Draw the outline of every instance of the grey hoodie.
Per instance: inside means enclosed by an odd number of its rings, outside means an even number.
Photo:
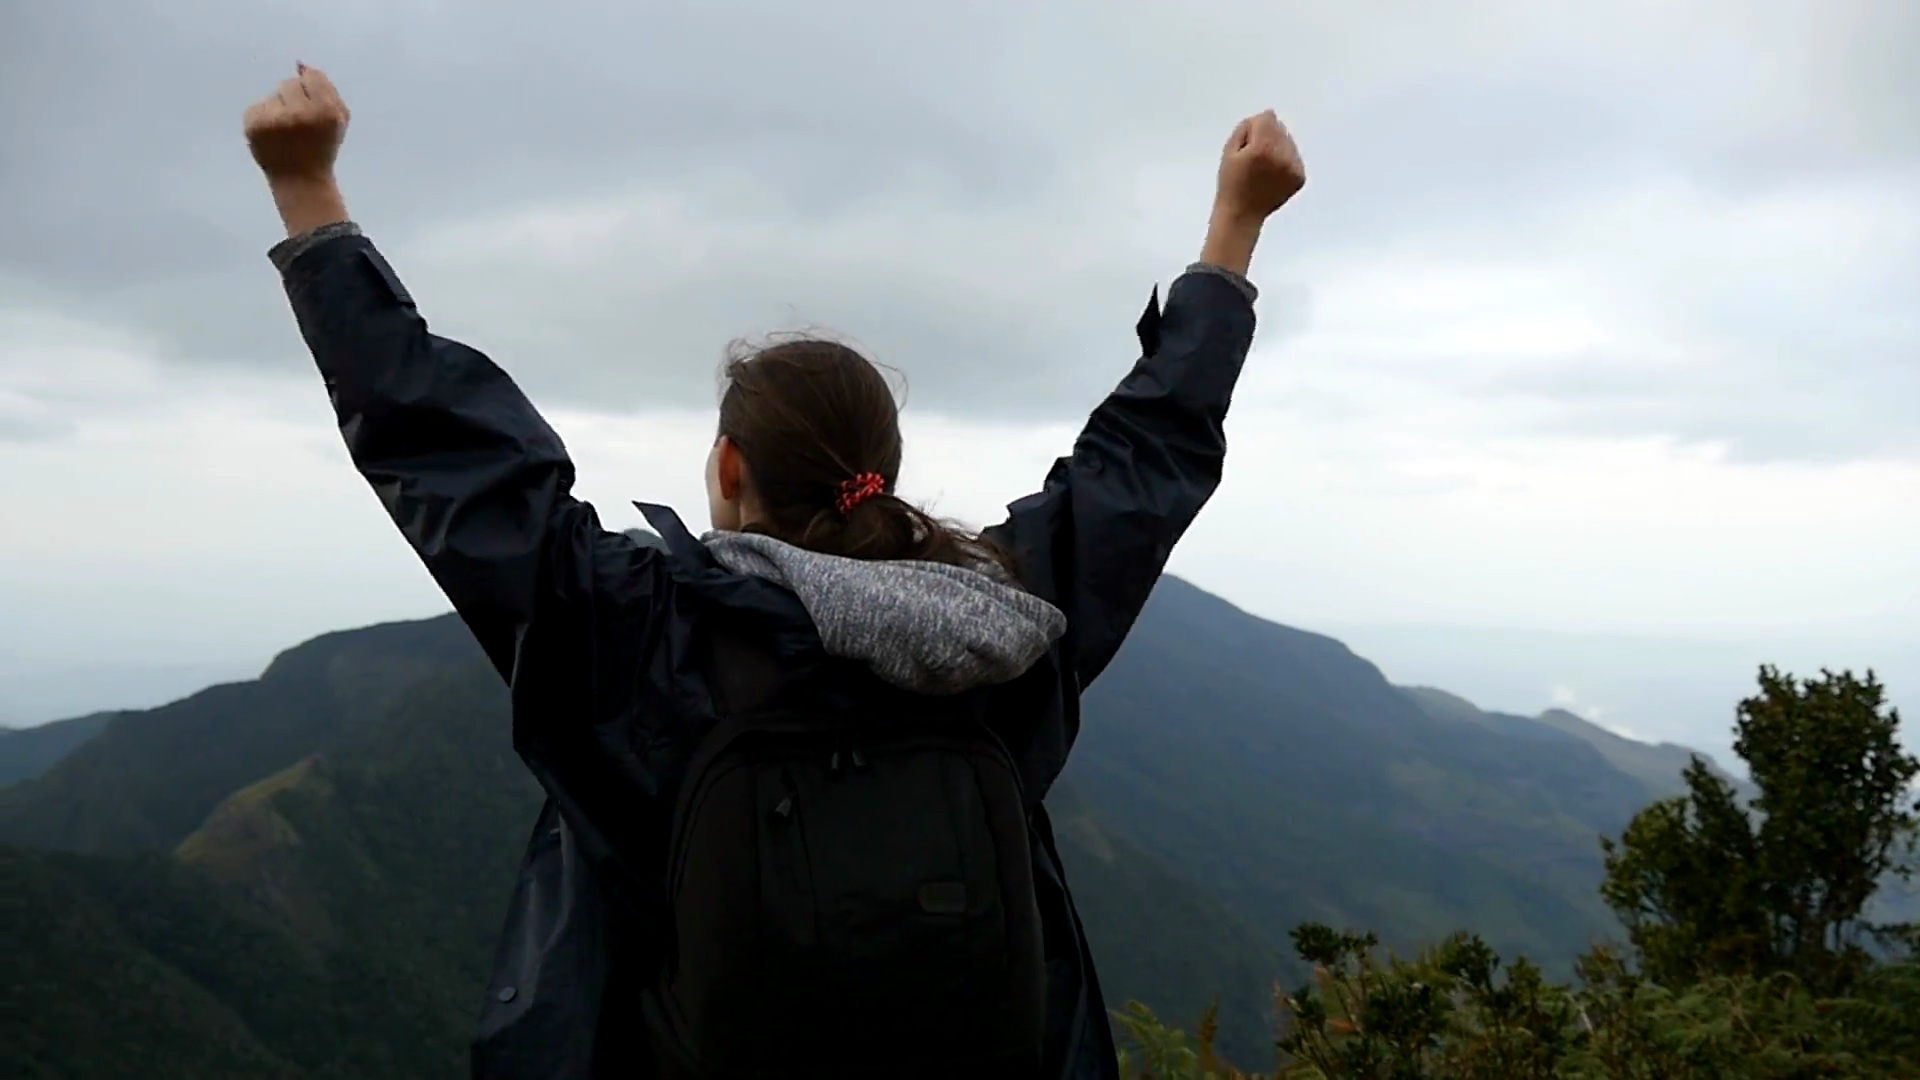
[[[1012,680],[1029,669],[1068,628],[1062,611],[985,569],[970,569],[932,562],[860,560],[816,553],[758,533],[712,532],[701,538],[718,562],[734,573],[766,579],[792,590],[809,613],[828,655],[866,662],[880,678],[898,687],[923,694],[949,694]]]

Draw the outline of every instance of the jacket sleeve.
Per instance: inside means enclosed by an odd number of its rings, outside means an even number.
[[[278,244],[273,252],[300,328],[328,390],[350,456],[502,676],[512,681],[519,641],[535,610],[590,591],[595,560],[632,541],[601,529],[592,508],[571,496],[574,467],[560,440],[506,373],[476,349],[431,333],[391,266],[355,226],[343,224]]]
[[[1137,327],[1143,356],[1116,389],[1093,411],[1069,455],[1056,461],[1040,491],[1010,505],[1008,519],[986,535],[1014,555],[1024,585],[1068,615],[1067,658],[1082,688],[1093,681],[1115,655],[1155,586],[1174,546],[1218,486],[1225,457],[1224,419],[1255,330],[1254,287],[1238,274],[1198,264],[1172,283],[1163,312],[1156,293]]]

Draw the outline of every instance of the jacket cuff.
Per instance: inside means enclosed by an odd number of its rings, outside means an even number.
[[[323,226],[305,233],[284,240],[269,249],[268,256],[283,277],[290,273],[293,264],[300,255],[326,241],[341,237],[362,235],[362,229],[353,221],[344,221]]]
[[[1250,304],[1258,299],[1258,289],[1247,277],[1229,269],[1208,263],[1196,262],[1187,267],[1186,273],[1202,273],[1222,277],[1232,284],[1245,296]]]

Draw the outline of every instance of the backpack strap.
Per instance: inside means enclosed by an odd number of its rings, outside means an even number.
[[[717,711],[722,719],[737,717],[762,709],[775,699],[785,681],[784,673],[771,652],[730,629],[718,629],[711,637],[705,660],[708,678]]]

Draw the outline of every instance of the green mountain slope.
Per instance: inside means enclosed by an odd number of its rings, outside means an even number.
[[[1070,774],[1109,828],[1215,894],[1239,917],[1259,927],[1287,928],[1303,920],[1392,929],[1408,944],[1470,926],[1503,948],[1551,959],[1570,956],[1612,925],[1593,892],[1601,870],[1596,835],[1618,829],[1649,798],[1645,787],[1576,739],[1521,739],[1475,723],[1432,716],[1338,642],[1249,616],[1183,582],[1164,581],[1115,665],[1087,696],[1087,720]]]
[[[441,668],[393,700],[383,717],[325,755],[314,754],[229,796],[165,858],[15,854],[19,875],[42,886],[18,897],[18,925],[71,925],[34,968],[88,972],[70,991],[48,979],[8,1010],[3,1042],[29,1058],[14,1075],[177,1076],[230,1075],[398,1078],[461,1075],[491,947],[539,796],[508,746],[505,696],[491,670],[473,661]],[[122,988],[104,999],[167,1005],[167,1015],[147,1018],[173,1035],[113,1025],[114,1014],[91,1015],[74,1005],[101,997],[91,982]],[[210,1065],[173,1055],[182,1041],[231,1049]],[[90,1057],[103,1044],[114,1051],[111,1060]]]
[[[427,674],[448,663],[477,658],[480,650],[453,619],[383,625],[326,635],[281,654],[256,681],[216,686],[158,709],[115,713],[104,729],[42,775],[0,791],[0,843],[67,850],[127,853],[169,848],[198,825],[225,795],[314,753],[337,746],[390,707],[400,693]]]
[[[1104,830],[1091,806],[1069,785],[1062,785],[1049,799],[1057,840],[1090,942],[1095,950],[1103,990],[1112,1008],[1134,999],[1146,1002],[1161,1016],[1196,1020],[1211,1003],[1219,1003],[1219,1049],[1232,1060],[1261,1060],[1272,1053],[1270,1002],[1274,980],[1284,973],[1290,983],[1302,976],[1292,955],[1261,930],[1241,920],[1205,890],[1170,870],[1164,863]]]
[[[102,731],[115,714],[103,712],[28,728],[0,728],[0,788],[41,775]]]
[[[71,1012],[77,1002],[49,976],[9,1010],[4,1042],[16,1048],[18,1075],[144,1076],[231,1075],[414,1077],[459,1075],[489,953],[539,794],[509,750],[505,696],[491,671],[473,662],[442,666],[394,702],[388,715],[324,754],[313,753],[229,795],[164,858],[13,853],[10,871],[59,884],[18,892],[15,926],[70,922],[95,939],[49,950],[33,970],[84,969],[94,978],[73,988],[92,1002],[100,981],[119,989],[102,1000],[136,1003],[150,995],[166,996],[165,1037],[118,1023],[112,1011]],[[1062,852],[1079,875],[1089,930],[1116,960],[1107,966],[1107,986],[1118,998],[1143,997],[1171,1016],[1194,1015],[1222,990],[1232,997],[1225,1047],[1263,1053],[1265,1021],[1258,1007],[1276,962],[1274,949],[1200,892],[1128,846],[1103,839],[1082,805],[1063,825]],[[182,1041],[226,1050],[212,1057],[174,1056]],[[128,1033],[105,1040],[113,1055],[95,1060],[101,1031]]]
[[[1646,744],[1618,734],[1564,709],[1550,709],[1533,718],[1482,710],[1468,700],[1433,687],[1401,687],[1402,691],[1436,719],[1471,722],[1517,738],[1551,741],[1556,738],[1567,738],[1591,747],[1619,771],[1639,782],[1652,799],[1682,794],[1686,789],[1681,775],[1694,756],[1704,759],[1714,771],[1735,783],[1736,787],[1747,791],[1748,784],[1724,772],[1710,756],[1673,743]]]
[[[137,1025],[95,1047],[114,994],[88,990],[90,1004],[47,989],[8,1013],[5,1043],[27,1048],[22,1075],[127,1075],[450,1076],[459,1074],[491,947],[539,795],[510,749],[504,691],[457,620],[446,617],[329,635],[283,653],[259,680],[216,688],[157,710],[123,714],[44,775],[0,792],[0,838],[17,846],[71,849],[87,856],[17,855],[22,880],[60,882],[23,890],[18,926],[71,926],[35,970],[82,969],[76,988],[103,982],[167,995],[171,1027],[224,1054],[182,1072]],[[1089,696],[1080,750],[1053,801],[1060,841],[1112,1004],[1139,997],[1166,1016],[1192,1018],[1217,995],[1223,1004],[1222,1047],[1250,1061],[1265,1055],[1267,992],[1276,974],[1295,980],[1276,943],[1302,919],[1390,928],[1409,942],[1467,926],[1549,960],[1568,957],[1608,923],[1593,899],[1599,832],[1618,828],[1649,793],[1587,742],[1533,723],[1517,732],[1424,709],[1335,641],[1261,621],[1171,578],[1158,592],[1122,656]],[[68,1031],[62,1045],[25,1034]]]
[[[1592,746],[1617,768],[1638,779],[1659,796],[1683,794],[1686,788],[1679,777],[1694,756],[1699,756],[1713,764],[1711,757],[1672,743],[1647,744],[1623,737],[1565,710],[1551,709],[1534,718],[1537,723],[1573,736]]]
[[[25,852],[0,848],[0,905],[8,935],[4,1006],[0,1011],[0,1075],[28,1080],[63,1078],[203,1077],[213,1080],[294,1076],[287,1063],[258,1041],[227,999],[245,981],[238,976],[205,984],[166,954],[245,956],[253,970],[274,976],[274,985],[258,988],[268,993],[288,993],[289,949],[272,956],[278,939],[229,914],[210,889],[158,858],[122,859]]]

